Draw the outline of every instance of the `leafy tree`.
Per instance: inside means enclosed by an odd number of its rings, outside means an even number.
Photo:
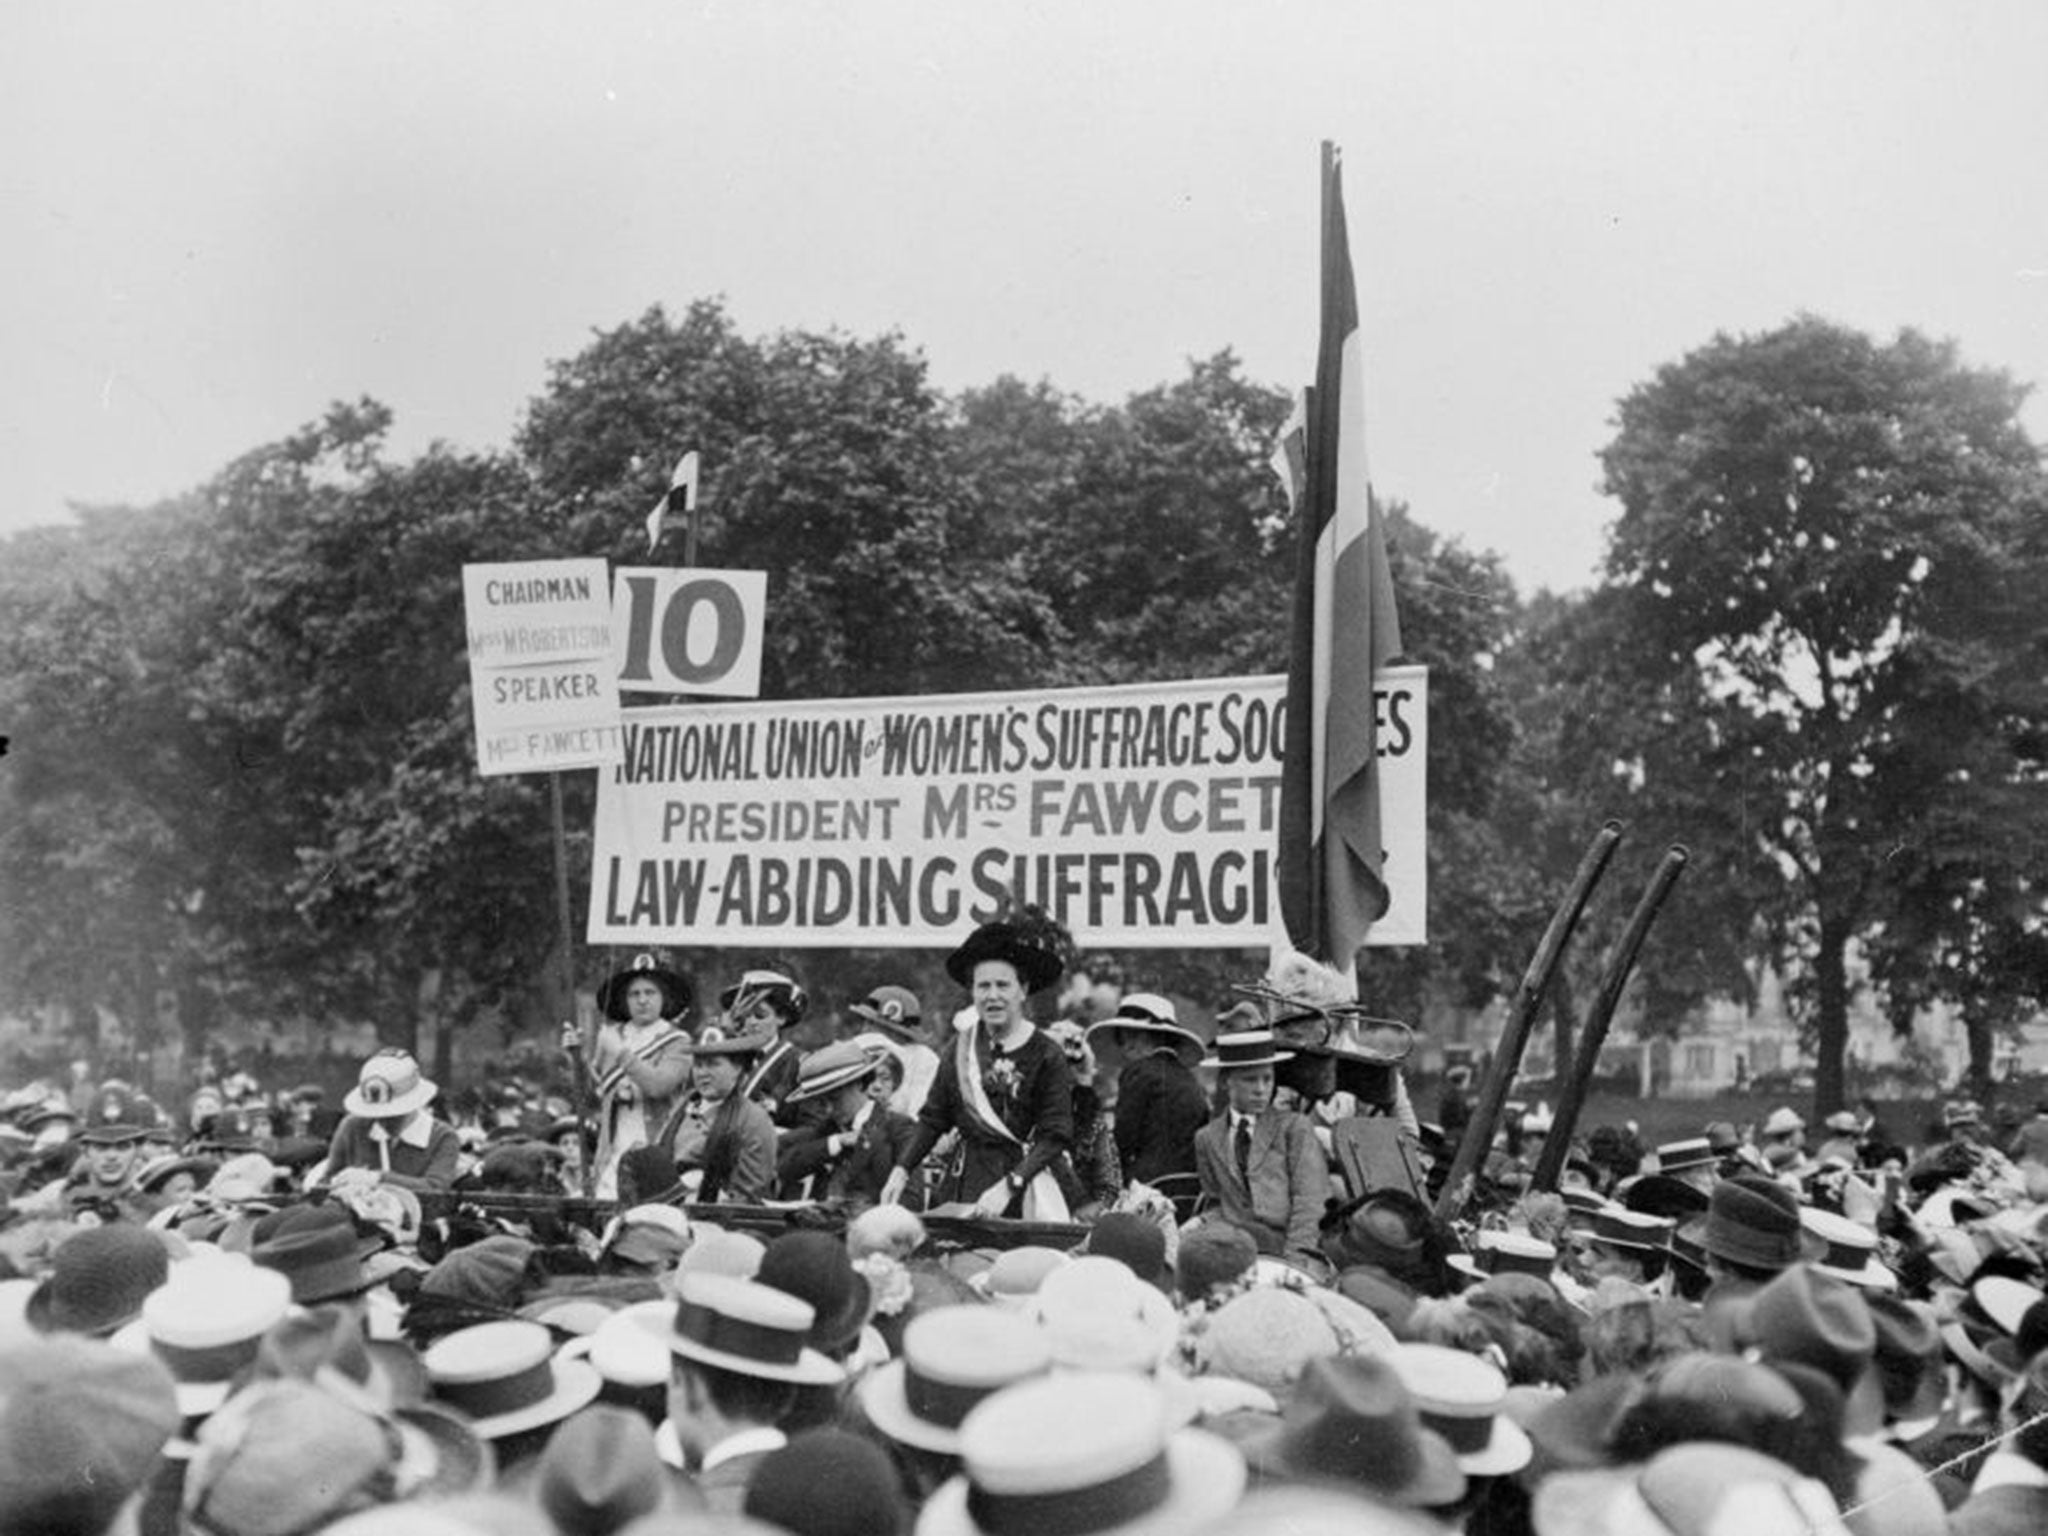
[[[542,496],[569,508],[567,533],[576,548],[646,565],[642,524],[677,454],[694,447],[703,458],[701,564],[769,572],[769,622],[764,644],[764,697],[877,695],[1018,684],[1030,680],[1042,623],[1014,570],[959,546],[952,529],[960,501],[945,453],[946,412],[925,378],[925,363],[891,334],[868,342],[836,334],[784,333],[759,342],[739,337],[718,304],[699,302],[676,324],[659,308],[598,337],[579,356],[554,366],[547,391],[533,403],[517,441]],[[680,541],[658,553],[665,562],[681,558]]]
[[[1704,811],[1715,854],[1753,897],[1758,944],[1792,976],[1818,1044],[1816,1109],[1833,1109],[1842,1099],[1851,944],[1880,937],[1902,851],[1926,845],[1930,817],[1972,773],[2007,781],[2024,774],[2012,722],[2039,718],[2026,679],[2031,594],[2041,580],[2038,553],[2021,535],[2043,508],[2040,457],[2016,418],[2023,391],[2004,374],[1962,366],[1953,348],[1906,331],[1887,344],[1808,316],[1761,336],[1717,338],[1621,400],[1615,439],[1602,451],[1606,490],[1621,502],[1605,568],[1613,621],[1587,665],[1606,668],[1617,696],[1615,774],[1636,799],[1678,825]]]

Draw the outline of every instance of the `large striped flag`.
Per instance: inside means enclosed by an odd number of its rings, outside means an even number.
[[[1298,534],[1278,859],[1280,910],[1293,947],[1349,974],[1370,925],[1388,910],[1391,897],[1382,875],[1383,848],[1375,746],[1373,682],[1376,671],[1401,654],[1401,640],[1384,540],[1368,481],[1363,428],[1362,346],[1336,149],[1327,141],[1322,148],[1321,326],[1315,382],[1284,433],[1274,461],[1287,482]]]

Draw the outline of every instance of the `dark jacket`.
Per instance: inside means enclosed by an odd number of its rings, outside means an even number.
[[[1210,1116],[1210,1103],[1194,1074],[1169,1047],[1126,1062],[1118,1074],[1115,1139],[1124,1178],[1152,1184],[1163,1176],[1196,1172],[1194,1137]]]

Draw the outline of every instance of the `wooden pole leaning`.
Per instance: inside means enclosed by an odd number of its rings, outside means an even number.
[[[1583,1027],[1576,1068],[1564,1087],[1549,1135],[1531,1176],[1530,1189],[1541,1191],[1554,1190],[1569,1152],[1571,1138],[1597,1068],[1600,1050],[1643,943],[1653,923],[1688,862],[1690,850],[1680,843],[1667,848],[1608,960],[1597,996]]]
[[[1478,1101],[1468,1122],[1438,1198],[1435,1214],[1440,1223],[1455,1220],[1469,1200],[1480,1167],[1491,1142],[1545,992],[1592,891],[1610,862],[1623,833],[1623,823],[1610,819],[1595,834],[1526,969],[1492,1060]]]

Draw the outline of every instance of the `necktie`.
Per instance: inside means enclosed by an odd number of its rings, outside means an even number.
[[[1234,1156],[1239,1173],[1248,1183],[1251,1142],[1251,1120],[1241,1117],[1236,1120],[1234,1136]]]

